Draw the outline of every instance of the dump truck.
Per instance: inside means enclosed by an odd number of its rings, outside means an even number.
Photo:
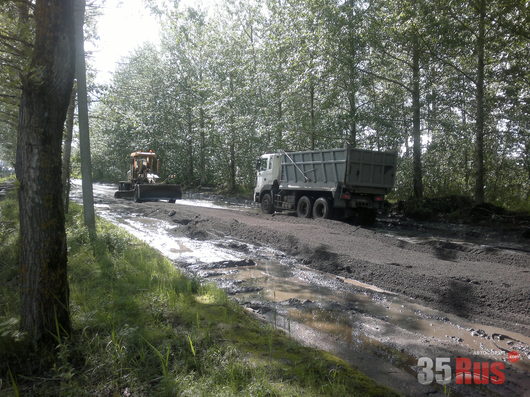
[[[324,150],[270,153],[261,155],[256,164],[257,174],[256,186],[254,192],[254,201],[260,203],[262,212],[269,214],[279,211],[296,211],[297,216],[306,218],[357,217],[362,224],[370,224],[374,222],[378,210],[382,208],[384,203],[384,196],[390,192],[394,185],[397,157],[397,153],[357,149],[347,145],[347,147]]]
[[[132,199],[136,202],[148,201],[167,200],[173,204],[177,199],[181,199],[182,194],[180,185],[173,183],[167,183],[172,179],[171,176],[162,182],[158,176],[160,169],[160,161],[154,152],[151,150],[147,152],[139,151],[131,153],[130,158],[130,167],[127,173],[127,181],[118,181],[118,191],[115,192],[114,197]]]

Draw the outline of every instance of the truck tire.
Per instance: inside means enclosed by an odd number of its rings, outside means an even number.
[[[313,207],[313,218],[317,219],[319,218],[330,219],[332,210],[330,202],[325,198],[324,197],[320,197],[314,202]]]
[[[268,214],[273,214],[274,212],[274,208],[272,198],[270,194],[265,192],[262,196],[261,201],[261,209],[263,213]]]
[[[176,200],[174,199],[170,199],[169,198],[168,203],[172,203],[172,204],[176,202]]]
[[[142,201],[140,197],[140,191],[139,186],[136,186],[134,190],[134,199],[133,197],[134,202],[138,203],[142,202]]]
[[[301,218],[310,218],[312,214],[312,200],[307,196],[302,196],[298,201],[296,209],[297,216]]]

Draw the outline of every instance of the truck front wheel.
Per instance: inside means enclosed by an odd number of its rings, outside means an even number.
[[[326,198],[320,197],[315,202],[313,206],[313,217],[316,218],[320,218],[329,219],[331,216],[331,206],[329,202]]]
[[[296,213],[297,211],[297,216],[301,218],[310,218],[312,213],[312,200],[307,196],[302,196],[299,200],[297,204]]]
[[[261,208],[262,212],[266,214],[270,214],[274,213],[274,208],[272,198],[270,194],[265,192],[262,196],[261,201]]]

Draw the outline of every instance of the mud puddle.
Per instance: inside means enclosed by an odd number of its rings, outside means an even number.
[[[530,337],[498,328],[468,322],[464,319],[417,304],[411,299],[356,280],[331,275],[307,267],[281,252],[267,247],[259,247],[224,236],[209,235],[200,240],[186,236],[186,225],[167,222],[134,213],[134,209],[126,204],[108,205],[108,199],[95,204],[99,215],[119,225],[161,252],[187,273],[216,284],[250,311],[304,343],[333,353],[356,366],[378,382],[408,395],[447,395],[447,391],[436,385],[421,386],[416,379],[418,357],[450,357],[452,362],[457,357],[467,357],[477,361],[502,361],[506,363],[506,383],[502,385],[458,386],[451,384],[451,395],[523,395],[530,387]],[[520,353],[522,359],[514,364],[507,362],[507,353],[514,350]],[[99,186],[96,195],[107,196],[113,187]]]

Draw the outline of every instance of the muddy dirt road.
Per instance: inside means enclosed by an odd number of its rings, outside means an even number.
[[[264,215],[254,208],[242,206],[227,206],[201,200],[182,200],[175,203],[137,203],[111,198],[115,187],[108,185],[94,185],[98,213],[123,227],[161,251],[185,272],[217,284],[249,310],[307,344],[335,353],[358,367],[376,380],[408,395],[443,395],[448,392],[435,383],[427,386],[417,383],[418,357],[467,357],[479,361],[500,360],[506,363],[506,382],[501,385],[455,385],[454,378],[448,386],[452,395],[524,395],[530,388],[530,254],[523,243],[518,245],[497,244],[489,237],[487,246],[476,240],[449,239],[446,234],[427,231],[397,233],[383,222],[370,230],[338,221],[301,219],[288,214]],[[522,359],[514,363],[506,362],[508,351],[517,351]]]

